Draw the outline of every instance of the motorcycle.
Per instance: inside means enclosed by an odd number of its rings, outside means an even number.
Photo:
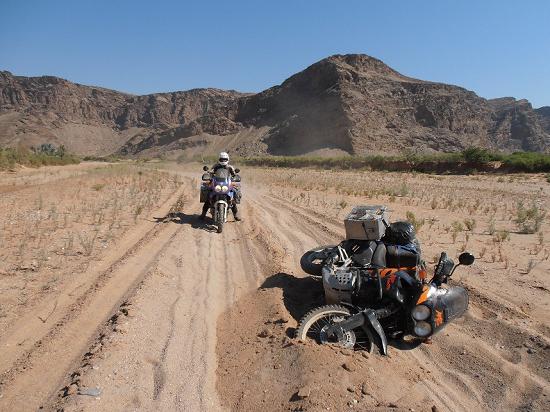
[[[213,173],[209,172],[209,168],[204,165],[203,170],[208,173],[202,174],[201,201],[208,201],[210,206],[210,212],[217,228],[217,233],[222,233],[224,223],[226,223],[228,210],[236,203],[237,191],[239,188],[241,179],[238,174],[232,177],[227,169],[220,168]],[[240,169],[235,169],[236,174],[240,172]]]
[[[428,281],[426,271],[422,264],[416,267],[387,268],[372,264],[365,267],[356,265],[345,249],[339,245],[312,249],[302,257],[302,268],[315,277],[322,278],[327,305],[320,306],[310,311],[300,320],[295,336],[301,340],[313,339],[321,344],[337,344],[349,349],[362,349],[372,353],[375,344],[379,347],[382,354],[387,355],[388,337],[394,339],[397,346],[404,348],[414,348],[440,331],[450,322],[462,316],[467,310],[469,300],[467,290],[459,286],[444,287],[458,266],[472,265],[475,259],[472,254],[465,252],[461,254],[457,265],[443,252],[436,267],[432,279]]]

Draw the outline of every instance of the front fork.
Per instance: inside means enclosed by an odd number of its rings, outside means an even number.
[[[339,340],[343,340],[344,334],[347,332],[360,327],[366,332],[367,336],[373,336],[371,331],[374,330],[379,338],[380,344],[380,350],[383,355],[387,355],[387,338],[381,324],[378,319],[388,316],[392,313],[388,309],[375,310],[367,308],[349,317],[343,321],[334,324],[326,330],[327,336],[331,337],[335,335]]]

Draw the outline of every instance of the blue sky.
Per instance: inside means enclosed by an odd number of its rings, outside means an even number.
[[[379,58],[401,73],[418,78],[461,85],[487,98],[506,96],[529,99],[535,107],[550,105],[550,1],[471,0],[419,0],[263,1],[143,1],[139,0],[55,1],[0,0],[0,68],[21,75],[55,75],[80,83],[106,87],[137,94],[188,89],[198,87],[214,87],[254,92],[280,83],[290,75],[331,54],[364,53]]]

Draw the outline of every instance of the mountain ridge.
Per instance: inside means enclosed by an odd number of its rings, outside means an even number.
[[[356,54],[330,56],[311,65],[277,85],[255,94],[212,88],[199,88],[182,91],[134,95],[99,87],[82,85],[52,76],[29,77],[15,76],[6,71],[0,72],[0,146],[34,145],[46,142],[62,144],[75,153],[102,155],[113,153],[150,156],[208,153],[224,149],[243,155],[271,154],[292,155],[327,152],[360,155],[374,153],[453,151],[475,146],[504,151],[524,150],[545,152],[550,150],[550,108],[546,106],[534,110],[528,100],[511,98],[485,99],[462,87],[406,77],[374,57]]]

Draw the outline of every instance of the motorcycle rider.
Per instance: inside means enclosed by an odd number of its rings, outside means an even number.
[[[210,172],[213,173],[222,168],[227,169],[231,176],[233,178],[236,174],[235,168],[229,164],[229,155],[225,152],[220,152],[218,162],[211,168]],[[232,212],[236,221],[241,221],[242,219],[235,201],[231,207]],[[205,220],[208,211],[210,206],[208,199],[203,205],[202,212],[200,216],[200,220]],[[238,195],[238,193],[235,194]]]

